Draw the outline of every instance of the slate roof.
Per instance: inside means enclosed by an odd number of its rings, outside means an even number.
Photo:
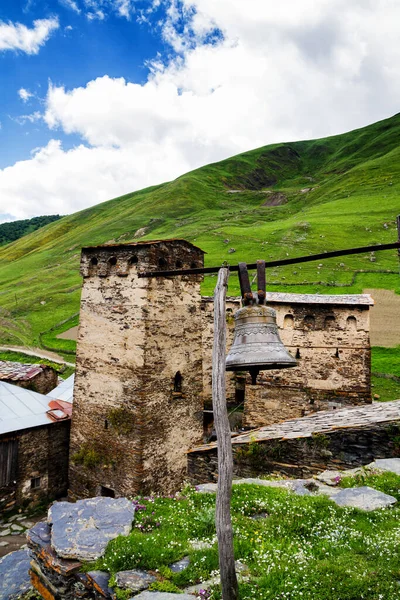
[[[43,369],[42,365],[38,364],[27,364],[15,362],[7,361],[0,361],[0,380],[27,381],[33,378],[37,375],[41,373]]]
[[[51,397],[7,383],[0,381],[0,435],[26,429],[50,424],[52,422],[69,419],[72,411],[72,403],[60,400],[52,399]]]

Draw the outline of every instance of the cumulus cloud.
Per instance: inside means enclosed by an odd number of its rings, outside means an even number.
[[[30,99],[33,95],[30,91],[24,88],[20,88],[18,91],[18,94],[21,100],[25,103]]]
[[[0,21],[0,51],[12,50],[24,52],[28,54],[37,54],[40,48],[48,40],[50,36],[59,26],[58,17],[54,17],[47,19],[38,19],[33,22],[33,28],[29,28],[21,23],[3,22]]]
[[[144,84],[131,83],[122,78],[100,77],[74,89],[67,89],[61,85],[50,85],[45,104],[44,119],[55,138],[58,130],[82,137],[82,146],[66,152],[55,140],[28,160],[0,172],[0,194],[26,215],[45,211],[43,202],[57,202],[57,212],[66,213],[141,187],[170,179],[190,169],[268,143],[325,136],[356,128],[398,112],[400,96],[400,49],[397,42],[400,5],[397,0],[318,0],[289,0],[279,3],[268,0],[174,0],[168,3],[168,11],[162,25],[164,39],[178,52],[172,60],[159,55],[150,64],[150,76]]]

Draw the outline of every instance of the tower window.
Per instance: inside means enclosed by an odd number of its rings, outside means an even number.
[[[297,348],[295,357],[296,359],[300,359],[301,357],[300,353],[300,349],[298,348]]]
[[[109,265],[114,266],[117,264],[117,258],[115,257],[111,257],[108,262],[109,262]]]
[[[129,260],[129,264],[137,264],[138,262],[138,257],[135,255],[133,255]]]
[[[181,374],[179,370],[175,375],[174,378],[174,392],[182,392],[182,381],[183,379]]]
[[[96,257],[92,257],[90,260],[90,265],[95,266],[98,264],[98,259]]]
[[[167,261],[164,257],[160,257],[158,261],[158,263],[159,267],[164,268],[167,266]]]
[[[183,264],[181,260],[177,260],[175,265],[177,269],[181,269],[183,266]]]
[[[333,329],[336,321],[334,316],[327,316],[325,319],[324,324],[324,328],[327,329]]]
[[[284,323],[283,325],[284,329],[293,329],[294,327],[294,319],[292,315],[291,314],[287,314],[284,318]]]
[[[41,477],[33,477],[35,478],[31,478],[31,486],[30,484],[31,490],[41,489]]]
[[[357,321],[355,317],[353,316],[349,316],[346,321],[346,327],[348,330],[355,331],[357,330]]]

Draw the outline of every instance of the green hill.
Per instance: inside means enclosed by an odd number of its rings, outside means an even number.
[[[400,115],[349,133],[323,139],[266,146],[193,171],[172,181],[117,198],[58,220],[0,249],[0,343],[47,345],[73,351],[74,342],[55,338],[56,333],[73,325],[74,319],[54,330],[48,331],[78,312],[81,279],[78,271],[80,248],[87,245],[143,239],[178,237],[193,241],[207,252],[206,265],[217,265],[226,260],[231,263],[297,256],[348,247],[390,242],[397,239],[396,216],[400,211]],[[330,293],[353,293],[368,287],[379,287],[400,291],[399,267],[396,251],[385,251],[372,257],[368,254],[327,261],[268,270],[268,289],[277,290]],[[212,293],[216,276],[207,276],[203,285],[203,293]],[[232,274],[229,293],[238,293],[237,276]]]

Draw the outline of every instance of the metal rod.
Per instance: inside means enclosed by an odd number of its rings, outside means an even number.
[[[397,218],[397,222],[398,238],[399,243],[400,241],[400,215],[398,215]],[[398,248],[398,252],[399,258],[400,260],[400,248]]]
[[[400,255],[400,240],[393,243],[373,245],[329,252],[294,258],[271,261],[265,263],[265,268],[271,268],[275,267],[315,261],[324,259],[357,254],[394,249],[398,249]],[[208,267],[188,269],[164,271],[147,271],[138,273],[139,277],[144,277],[149,278],[156,277],[175,276],[199,274],[218,273],[221,266],[215,267]],[[235,272],[239,271],[239,265],[229,265],[230,272]],[[257,263],[247,264],[247,269],[257,269]]]

